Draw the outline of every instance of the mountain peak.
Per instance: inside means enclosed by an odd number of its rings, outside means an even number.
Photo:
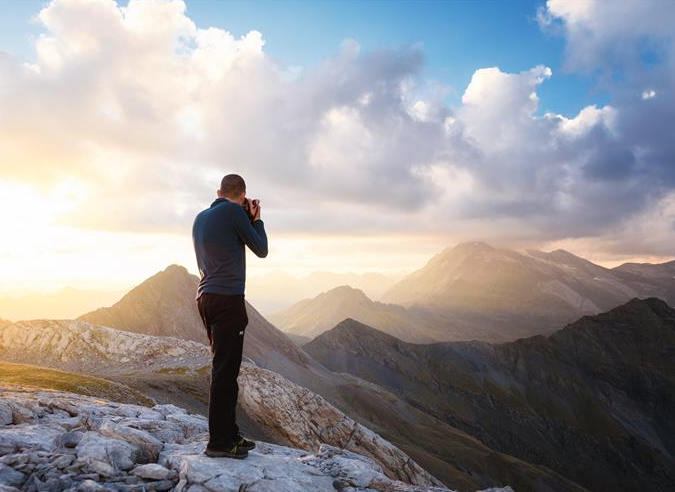
[[[451,251],[479,252],[486,251],[494,251],[497,249],[483,241],[468,241],[458,243]]]
[[[365,292],[360,289],[352,287],[348,285],[340,285],[320,294],[316,298],[326,298],[333,299],[337,298],[342,299],[351,299],[364,300],[371,301],[365,293]]]
[[[402,343],[406,343],[396,337],[361,322],[349,316],[338,323],[332,328],[320,334],[302,347],[308,349],[320,347],[332,347],[337,348],[352,347],[352,348],[364,345],[382,344],[383,343],[392,344],[397,342]]]
[[[165,268],[160,274],[173,275],[178,275],[183,276],[190,275],[186,267],[176,264],[171,264]]]

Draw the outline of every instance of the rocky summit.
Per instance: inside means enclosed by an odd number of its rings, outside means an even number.
[[[203,454],[208,437],[208,423],[206,418],[170,404],[163,404],[150,407],[116,402],[67,392],[39,389],[27,386],[2,384],[0,388],[0,492],[103,492],[107,491],[236,492],[321,492],[328,491],[361,492],[382,491],[449,492],[447,488],[435,485],[414,485],[387,477],[378,463],[373,459],[342,448],[323,443],[313,452],[259,441],[246,459],[210,458]],[[491,491],[513,492],[508,487]]]

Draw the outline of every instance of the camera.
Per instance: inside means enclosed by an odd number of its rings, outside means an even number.
[[[251,202],[253,202],[253,204],[257,206],[259,199],[253,199],[245,198],[243,203],[242,206],[246,212],[248,216],[251,221],[253,220],[254,216],[251,209]]]

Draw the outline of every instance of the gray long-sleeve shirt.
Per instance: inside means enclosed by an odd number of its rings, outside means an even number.
[[[268,253],[267,237],[262,219],[258,219],[251,223],[248,215],[241,205],[223,198],[217,198],[210,207],[198,213],[193,223],[192,234],[194,248],[201,279],[196,294],[197,299],[205,292],[219,294],[244,294],[245,286],[246,263],[245,244],[259,257],[266,257]]]

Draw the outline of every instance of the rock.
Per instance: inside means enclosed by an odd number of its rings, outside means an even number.
[[[137,461],[141,451],[135,445],[120,439],[112,438],[103,436],[93,431],[86,432],[77,446],[77,454],[79,459],[88,463],[99,460],[107,463],[119,470],[128,470],[132,468]]]
[[[150,491],[165,491],[174,488],[174,481],[167,479],[168,480],[163,480],[151,482],[146,484],[147,490]]]
[[[75,448],[80,441],[84,433],[80,431],[70,431],[62,434],[58,437],[57,441],[57,445],[68,448]]]
[[[92,480],[88,479],[82,482],[77,488],[77,492],[107,492],[107,489],[100,484]]]
[[[161,451],[163,445],[162,442],[144,430],[137,429],[127,426],[109,422],[105,422],[99,427],[98,432],[105,436],[121,439],[134,444],[141,450],[142,456],[138,456],[138,460],[146,462],[152,461],[156,461],[158,453]]]
[[[158,404],[153,407],[153,411],[154,410],[160,413],[165,417],[172,414],[186,414],[187,412],[186,410],[176,406],[172,404]]]
[[[0,425],[8,425],[13,423],[13,415],[12,408],[6,403],[0,401]]]
[[[186,432],[183,426],[175,422],[171,422],[164,420],[148,420],[124,419],[119,422],[119,425],[124,425],[133,426],[138,429],[144,430],[161,442],[184,442]]]
[[[116,473],[116,467],[105,461],[99,460],[92,460],[87,463],[87,468],[89,472],[92,472],[104,477],[113,477]]]
[[[180,424],[184,431],[185,438],[189,438],[208,431],[208,420],[204,417],[199,415],[174,413],[167,415],[167,421]]]
[[[37,319],[2,323],[0,327],[0,347],[5,361],[31,364],[40,361],[40,365],[75,372],[105,376],[132,372],[136,370],[157,370],[165,368],[181,367],[190,372],[197,370],[210,362],[210,348],[205,344],[178,338],[149,336],[92,324],[85,321]],[[123,411],[135,411],[129,407],[122,407]],[[182,356],[180,360],[174,355],[180,352]],[[199,316],[195,308],[194,316]]]
[[[64,392],[40,392],[38,398],[31,392],[10,391],[0,382],[0,403],[30,409],[32,422],[0,426],[0,449],[7,450],[0,458],[0,482],[5,484],[0,492],[56,492],[226,492],[321,492],[339,490],[343,492],[451,492],[445,487],[426,484],[414,485],[388,477],[380,455],[363,455],[353,450],[321,442],[315,451],[256,441],[257,446],[242,460],[211,458],[204,454],[208,433],[208,420],[174,406],[156,406],[148,412],[138,407]],[[314,422],[323,422],[331,415],[337,415],[335,437],[348,428],[350,433],[368,437],[372,447],[378,442],[365,429],[361,429],[305,394],[300,404],[324,413],[315,416]],[[77,430],[69,430],[58,422],[71,420],[76,407],[84,425]],[[383,445],[382,452],[393,452],[387,464],[398,463],[396,448]],[[423,476],[415,467],[409,467],[419,477]],[[287,402],[289,411],[298,408]]]
[[[55,447],[57,438],[64,430],[63,428],[52,424],[45,425],[37,424],[19,424],[0,428],[0,454],[11,453],[21,449],[28,448],[47,450],[51,450]]]
[[[16,471],[12,468],[4,464],[0,464],[0,484],[3,484],[11,486],[19,486],[23,484],[26,479],[26,477],[23,473]]]
[[[32,411],[19,405],[14,404],[11,402],[7,402],[12,411],[12,424],[28,423],[33,422],[34,414]]]
[[[442,486],[443,484],[415,462],[401,450],[371,430],[350,418],[322,397],[303,387],[292,383],[273,371],[257,367],[242,364],[239,378],[240,384],[239,400],[246,411],[264,427],[277,430],[290,445],[310,450],[318,450],[323,443],[350,450],[362,457],[367,456],[380,466],[379,473],[383,473],[391,479],[404,481],[412,484]]]
[[[158,480],[164,480],[174,478],[178,475],[174,470],[170,470],[156,463],[150,463],[137,466],[129,473],[131,473],[145,479]]]
[[[52,463],[54,467],[61,470],[71,465],[74,459],[74,456],[70,455],[59,455],[54,459]]]

